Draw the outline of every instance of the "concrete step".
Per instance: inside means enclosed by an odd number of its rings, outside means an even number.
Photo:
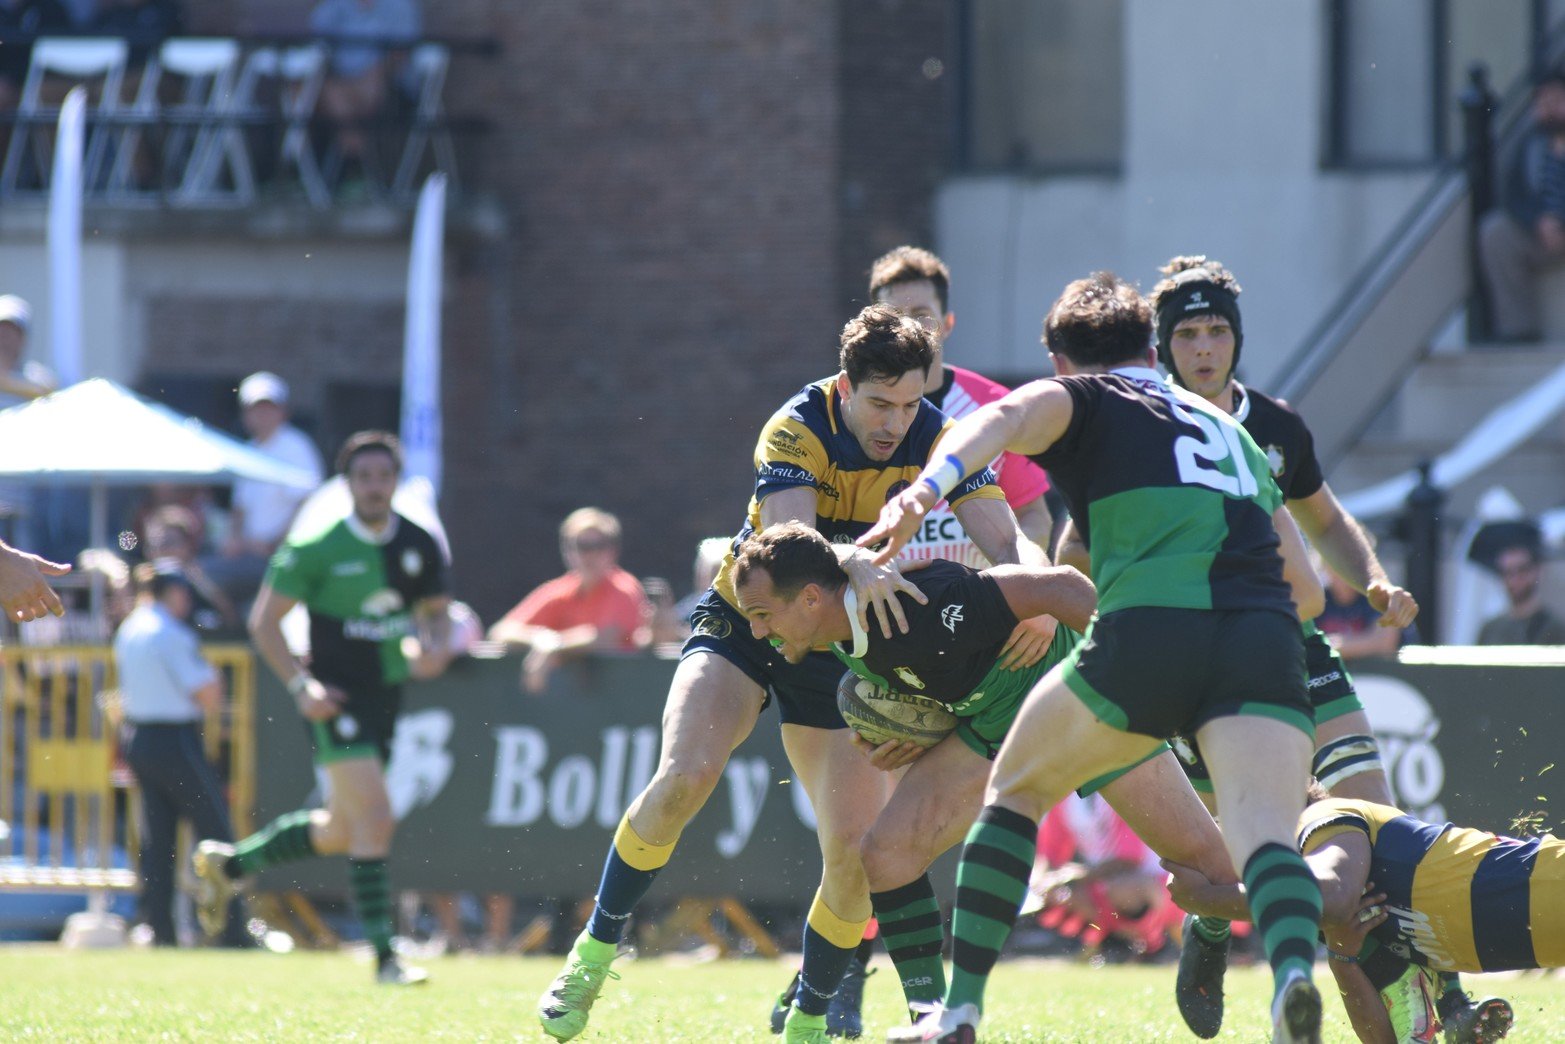
[[[1507,347],[1430,356],[1413,371],[1376,429],[1376,435],[1399,441],[1417,442],[1427,440],[1449,443],[1458,438],[1493,409],[1520,394],[1565,365],[1565,346],[1542,345],[1525,348]],[[1565,433],[1555,432],[1545,438],[1565,438]]]
[[[1447,491],[1446,513],[1452,517],[1466,517],[1471,514],[1478,496],[1495,485],[1508,489],[1531,514],[1565,504],[1565,438],[1557,436],[1551,439],[1534,439],[1512,451],[1508,456]],[[1422,440],[1412,441],[1362,443],[1327,476],[1339,498],[1416,467],[1421,460],[1432,459],[1450,447],[1447,441]]]

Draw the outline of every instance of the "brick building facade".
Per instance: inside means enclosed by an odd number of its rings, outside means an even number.
[[[625,563],[637,573],[666,575],[682,592],[697,539],[735,531],[750,487],[749,451],[764,417],[801,384],[835,369],[836,332],[861,300],[868,263],[900,241],[930,241],[932,193],[945,165],[949,138],[948,7],[937,0],[699,2],[520,4],[499,0],[444,0],[424,5],[431,35],[496,40],[498,56],[458,58],[446,93],[450,110],[482,116],[493,125],[467,178],[468,206],[483,199],[489,219],[450,222],[444,329],[446,483],[442,506],[456,552],[456,587],[488,620],[560,567],[554,530],[566,512],[588,503],[616,512],[625,521]],[[142,374],[238,374],[265,364],[289,377],[323,441],[343,400],[331,382],[394,383],[401,369],[401,285],[385,279],[343,299],[294,300],[262,291],[189,297],[165,285],[146,301]],[[202,29],[265,31],[256,3],[203,4]],[[340,230],[323,234],[405,255],[405,226],[377,238]]]

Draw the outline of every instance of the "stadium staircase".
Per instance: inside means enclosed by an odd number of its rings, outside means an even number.
[[[1482,199],[1488,170],[1482,165],[1455,159],[1445,164],[1375,255],[1355,275],[1286,362],[1272,388],[1307,417],[1317,440],[1317,452],[1338,495],[1352,495],[1447,452],[1491,413],[1565,366],[1565,265],[1544,280],[1545,342],[1523,347],[1491,344],[1469,334],[1469,297],[1475,276],[1471,234],[1475,183]],[[1444,484],[1443,520],[1449,531],[1472,513],[1476,500],[1490,487],[1502,485],[1533,514],[1565,503],[1565,418],[1557,417],[1544,423],[1502,457],[1454,483]],[[1529,84],[1512,84],[1493,112],[1500,151],[1525,129]]]

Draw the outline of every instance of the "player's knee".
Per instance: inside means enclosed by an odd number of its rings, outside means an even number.
[[[689,818],[699,811],[721,780],[724,765],[707,761],[674,762],[661,767],[649,787],[648,798],[651,805],[662,815]]]
[[[375,853],[389,848],[395,829],[395,819],[388,805],[383,805],[376,803],[362,810],[349,825],[349,843],[351,851],[363,853]]]

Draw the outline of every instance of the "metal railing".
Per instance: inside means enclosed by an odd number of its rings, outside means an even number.
[[[136,780],[118,759],[119,705],[112,648],[100,646],[13,647],[0,648],[0,825],[0,890],[81,892],[134,891],[139,887],[136,869],[139,840]],[[239,837],[249,832],[255,799],[255,666],[248,646],[223,644],[204,646],[204,654],[222,673],[230,699],[204,721],[204,748],[227,784],[232,821]]]
[[[445,87],[452,57],[498,53],[493,41],[334,39],[317,37],[175,38],[147,42],[144,62],[119,38],[52,36],[0,41],[0,45],[31,48],[30,67],[15,111],[0,116],[9,125],[0,174],[0,202],[46,194],[52,179],[52,139],[65,87],[76,82],[88,89],[85,198],[88,202],[119,207],[155,205],[181,209],[246,207],[298,193],[319,210],[343,201],[341,140],[346,133],[364,138],[357,199],[408,206],[414,201],[424,173],[437,170],[447,174],[454,194],[461,194],[460,168],[472,165],[474,142],[490,129],[487,119],[449,114]],[[323,110],[322,93],[330,79],[333,48],[380,48],[395,56],[384,100],[375,112],[357,120],[331,120]]]

